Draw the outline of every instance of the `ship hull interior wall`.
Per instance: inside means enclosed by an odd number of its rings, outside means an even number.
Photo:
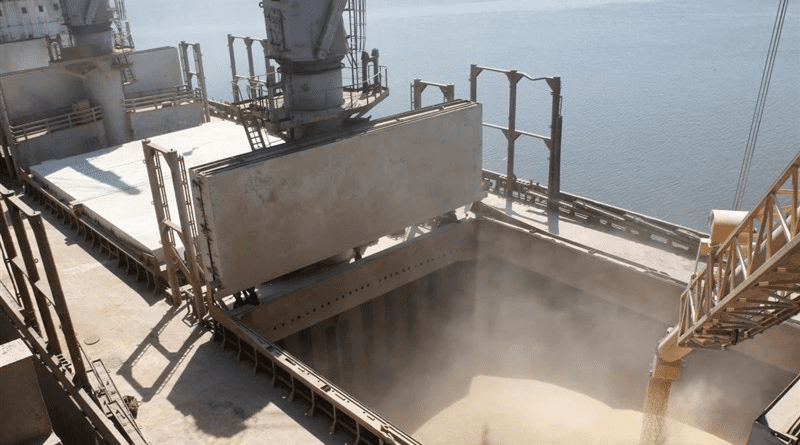
[[[404,430],[412,433],[441,411],[468,394],[473,378],[485,376],[541,381],[589,396],[616,409],[641,411],[654,348],[670,324],[545,275],[490,257],[455,263],[278,341],[284,348]],[[792,373],[736,352],[700,351],[691,356],[673,393],[672,417],[738,444],[746,441],[753,419],[792,378]],[[673,292],[672,285],[665,285],[665,293]],[[538,260],[551,261],[545,255]]]

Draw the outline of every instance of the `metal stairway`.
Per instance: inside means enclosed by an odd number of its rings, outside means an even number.
[[[678,342],[680,347],[723,349],[755,335],[800,313],[800,229],[799,186],[800,154],[798,154],[760,202],[747,215],[744,220],[721,245],[712,247],[706,265],[693,277],[689,286],[681,297]]]
[[[136,80],[130,63],[126,54],[119,54],[114,57],[113,64],[117,66],[121,67],[121,79],[123,85],[127,85],[132,83]]]
[[[254,151],[267,148],[268,146],[265,141],[258,118],[251,113],[249,109],[240,109],[240,118],[241,122],[244,127],[251,150]]]

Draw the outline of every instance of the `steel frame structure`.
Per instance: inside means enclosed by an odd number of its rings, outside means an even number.
[[[411,87],[411,110],[417,110],[422,108],[422,93],[428,86],[435,87],[439,89],[443,96],[443,102],[450,102],[455,100],[455,95],[454,84],[443,84],[426,81],[418,78],[413,80]]]
[[[257,39],[250,37],[240,37],[229,34],[227,37],[231,68],[231,81],[233,102],[238,102],[249,99],[251,100],[260,96],[262,91],[272,92],[270,88],[276,84],[276,69],[271,65],[269,55],[269,43],[267,39]],[[235,44],[236,40],[241,40],[245,43],[248,65],[248,76],[239,75],[237,71],[235,51]],[[254,61],[252,45],[256,42],[260,43],[262,49],[266,72],[261,75],[256,74],[256,70]],[[248,82],[248,94],[247,99],[242,97],[241,90],[238,84],[243,80]]]
[[[60,340],[57,325],[61,325],[61,331],[74,372],[74,382],[78,387],[87,385],[86,370],[61,286],[52,252],[49,245],[40,213],[31,209],[12,192],[0,186],[0,194],[12,225],[8,227],[5,217],[0,218],[0,238],[3,242],[5,259],[10,271],[18,301],[21,305],[25,324],[33,328],[36,333],[45,339],[48,352],[54,355],[61,355],[65,352]],[[24,224],[24,220],[28,220],[28,225],[34,236],[46,279],[46,285],[42,281],[33,247],[28,237],[28,230]],[[58,322],[53,317],[50,306],[54,308]],[[16,246],[11,237],[12,231],[16,239]]]
[[[142,144],[154,206],[157,218],[161,242],[165,257],[165,265],[168,279],[169,291],[173,304],[178,305],[182,302],[184,294],[179,278],[179,272],[191,289],[187,296],[191,301],[195,317],[200,320],[207,312],[206,300],[211,307],[212,288],[206,285],[199,259],[199,251],[197,247],[197,235],[184,160],[175,150],[162,148],[145,138]],[[170,218],[168,197],[160,161],[162,156],[169,168],[178,211],[178,224]],[[175,242],[177,236],[184,249],[183,253],[179,252]]]
[[[705,266],[693,277],[689,286],[681,298],[678,344],[683,347],[723,349],[755,335],[772,326],[782,322],[800,311],[800,217],[799,199],[800,154],[798,154],[761,200],[747,215],[744,220],[720,246],[712,246]]]
[[[181,41],[179,47],[180,55],[180,59],[183,71],[186,88],[189,92],[194,92],[193,81],[196,78],[203,107],[203,122],[210,122],[210,111],[209,107],[205,76],[203,66],[200,44]],[[192,71],[189,54],[189,48],[191,48],[191,58],[194,62],[194,71]]]
[[[508,144],[506,187],[505,195],[512,197],[515,179],[514,170],[515,140],[520,136],[526,136],[541,140],[545,143],[550,153],[549,159],[548,182],[547,192],[549,201],[548,207],[555,210],[560,193],[560,170],[562,127],[563,118],[561,112],[562,101],[561,92],[561,77],[534,77],[516,70],[507,70],[481,66],[472,63],[470,67],[470,100],[477,103],[477,78],[484,71],[499,73],[505,75],[509,82],[509,102],[508,127],[484,122],[484,126],[502,131],[507,140]],[[517,85],[523,78],[534,82],[545,81],[552,90],[550,137],[516,129],[517,94]]]
[[[147,444],[125,402],[109,376],[101,360],[91,360],[82,350],[76,335],[45,228],[41,213],[30,208],[12,191],[0,185],[0,238],[3,256],[12,288],[8,289],[10,298],[0,294],[0,308],[37,358],[55,377],[70,399],[76,403],[88,421],[108,444]],[[33,233],[33,244],[28,236],[29,231]]]

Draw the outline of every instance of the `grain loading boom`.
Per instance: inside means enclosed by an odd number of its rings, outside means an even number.
[[[716,245],[713,233],[707,253],[698,263],[705,259],[705,265],[696,272],[681,297],[678,323],[658,345],[645,400],[645,413],[663,416],[667,409],[671,384],[679,378],[682,360],[696,349],[726,349],[790,318],[800,312],[800,224],[798,220],[798,203],[800,159],[799,153],[761,200],[723,241]]]

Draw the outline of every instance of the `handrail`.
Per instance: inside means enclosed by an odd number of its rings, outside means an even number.
[[[356,114],[358,118],[365,113],[373,106],[388,96],[388,72],[385,66],[380,66],[367,79],[352,83],[344,82],[345,86],[316,91],[315,99],[320,101],[319,109],[310,113],[294,110],[290,116],[290,108],[286,106],[287,101],[291,102],[290,92],[284,89],[283,79],[270,86],[259,80],[261,76],[253,76],[257,81],[248,85],[247,92],[248,99],[233,102],[230,106],[242,113],[247,114],[260,121],[273,133],[278,133],[286,130],[299,122],[308,123],[342,116]],[[236,97],[242,97],[241,89],[235,79],[233,86]]]
[[[582,224],[591,225],[607,230],[622,232],[646,244],[674,251],[683,255],[695,256],[701,239],[708,236],[692,229],[583,197],[560,191],[558,195],[558,208],[561,214],[580,220]],[[541,184],[514,178],[511,199],[526,204],[546,207],[550,196],[547,187]],[[507,177],[500,173],[484,170],[482,176],[488,191],[500,195],[506,195]]]
[[[13,138],[16,143],[28,140],[34,137],[61,130],[98,121],[103,118],[103,112],[101,106],[96,106],[81,110],[73,111],[56,115],[51,117],[43,118],[10,126]]]
[[[134,97],[128,97],[124,99],[123,104],[125,111],[131,113],[139,111],[145,108],[158,108],[167,105],[174,107],[185,102],[191,102],[201,99],[202,95],[200,89],[189,89],[184,84],[173,88],[145,91]]]

